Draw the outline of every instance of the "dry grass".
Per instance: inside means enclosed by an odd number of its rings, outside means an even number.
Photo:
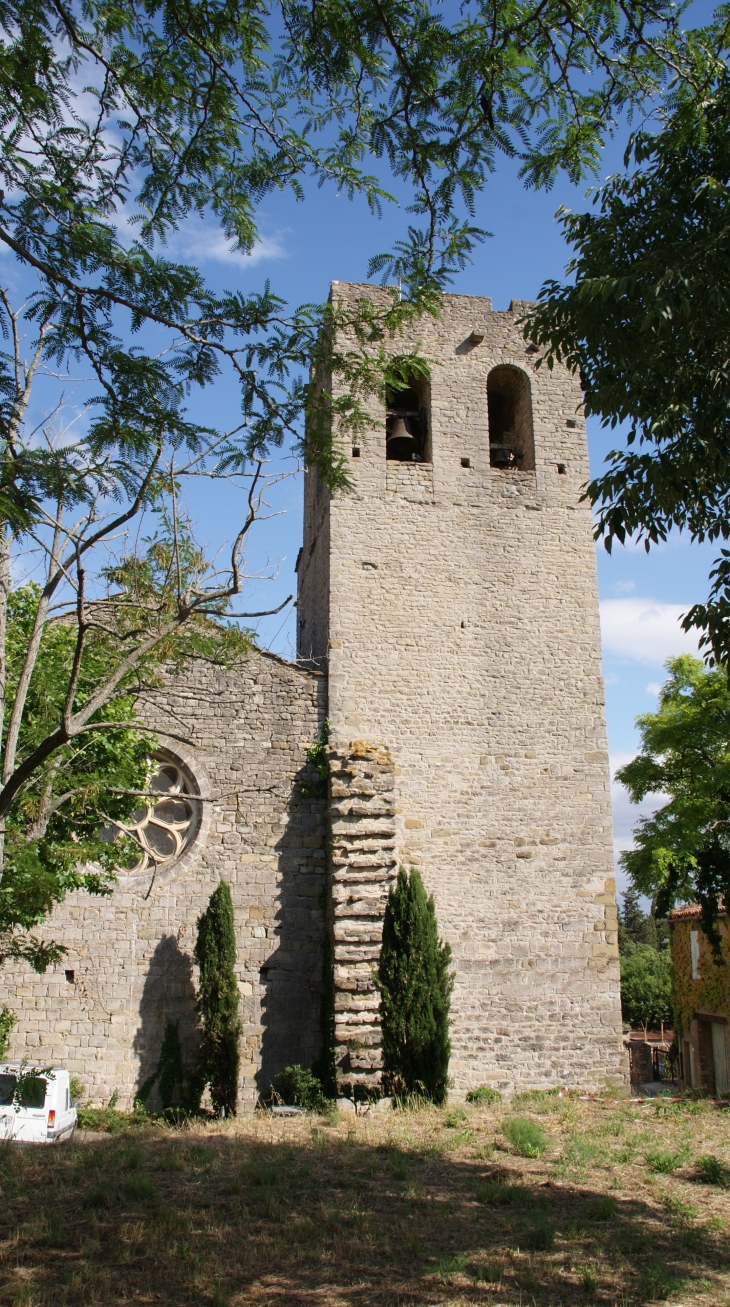
[[[0,1155],[0,1302],[18,1307],[91,1307],[96,1304],[153,1303],[218,1307],[305,1305],[309,1307],[454,1307],[458,1304],[622,1307],[666,1300],[682,1307],[730,1305],[730,1190],[708,1183],[698,1159],[707,1153],[730,1165],[730,1114],[706,1104],[659,1106],[532,1097],[506,1108],[384,1113],[367,1118],[271,1120],[265,1117],[179,1131],[156,1128],[55,1149],[3,1146]],[[548,1149],[535,1159],[517,1156],[501,1129],[510,1114],[534,1120],[548,1135]]]

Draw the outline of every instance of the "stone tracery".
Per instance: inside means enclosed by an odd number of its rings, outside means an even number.
[[[130,837],[138,846],[140,853],[139,861],[132,867],[125,869],[128,874],[134,874],[169,863],[179,857],[194,839],[197,831],[200,804],[194,797],[193,785],[180,763],[169,754],[161,753],[155,756],[157,767],[150,780],[150,793],[160,798],[151,797],[136,809],[128,823],[118,823],[117,831]]]

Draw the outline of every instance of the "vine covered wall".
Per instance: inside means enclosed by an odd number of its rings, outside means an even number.
[[[681,908],[676,916],[670,917],[672,929],[672,951],[675,979],[675,1000],[678,1033],[689,1031],[694,1014],[699,1011],[730,1016],[730,928],[725,915],[718,920],[724,966],[714,960],[710,943],[701,928],[699,911],[685,912]],[[690,935],[693,930],[698,932],[700,949],[698,967],[700,979],[693,979]]]

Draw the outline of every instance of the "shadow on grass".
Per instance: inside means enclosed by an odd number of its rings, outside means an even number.
[[[130,1302],[239,1307],[243,1304],[387,1307],[475,1302],[562,1307],[572,1304],[642,1304],[661,1301],[678,1290],[720,1292],[719,1274],[728,1263],[722,1233],[700,1224],[679,1203],[671,1210],[573,1185],[546,1182],[513,1168],[437,1151],[400,1148],[364,1139],[359,1124],[347,1134],[304,1120],[288,1135],[266,1141],[245,1135],[151,1131],[54,1149],[0,1148],[0,1245],[3,1251],[0,1302],[31,1307],[73,1307]]]

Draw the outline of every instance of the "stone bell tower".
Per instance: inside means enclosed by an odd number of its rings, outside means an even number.
[[[452,946],[456,976],[452,1004],[452,1075],[457,1091],[483,1084],[505,1089],[564,1084],[595,1087],[624,1077],[608,761],[604,718],[595,558],[589,508],[579,499],[589,471],[579,382],[564,369],[536,369],[518,325],[524,302],[498,313],[485,298],[446,294],[441,319],[424,319],[389,347],[401,357],[418,348],[431,362],[430,382],[414,374],[410,389],[394,393],[359,446],[345,448],[353,491],[331,497],[312,470],[306,475],[304,541],[299,564],[299,657],[328,671],[332,781],[330,894],[334,954],[337,1061],[340,1081],[376,1077],[379,1065],[378,999],[371,982],[387,888],[400,863],[418,866],[435,899],[440,931]],[[387,294],[376,287],[333,283],[332,299],[340,304]]]

